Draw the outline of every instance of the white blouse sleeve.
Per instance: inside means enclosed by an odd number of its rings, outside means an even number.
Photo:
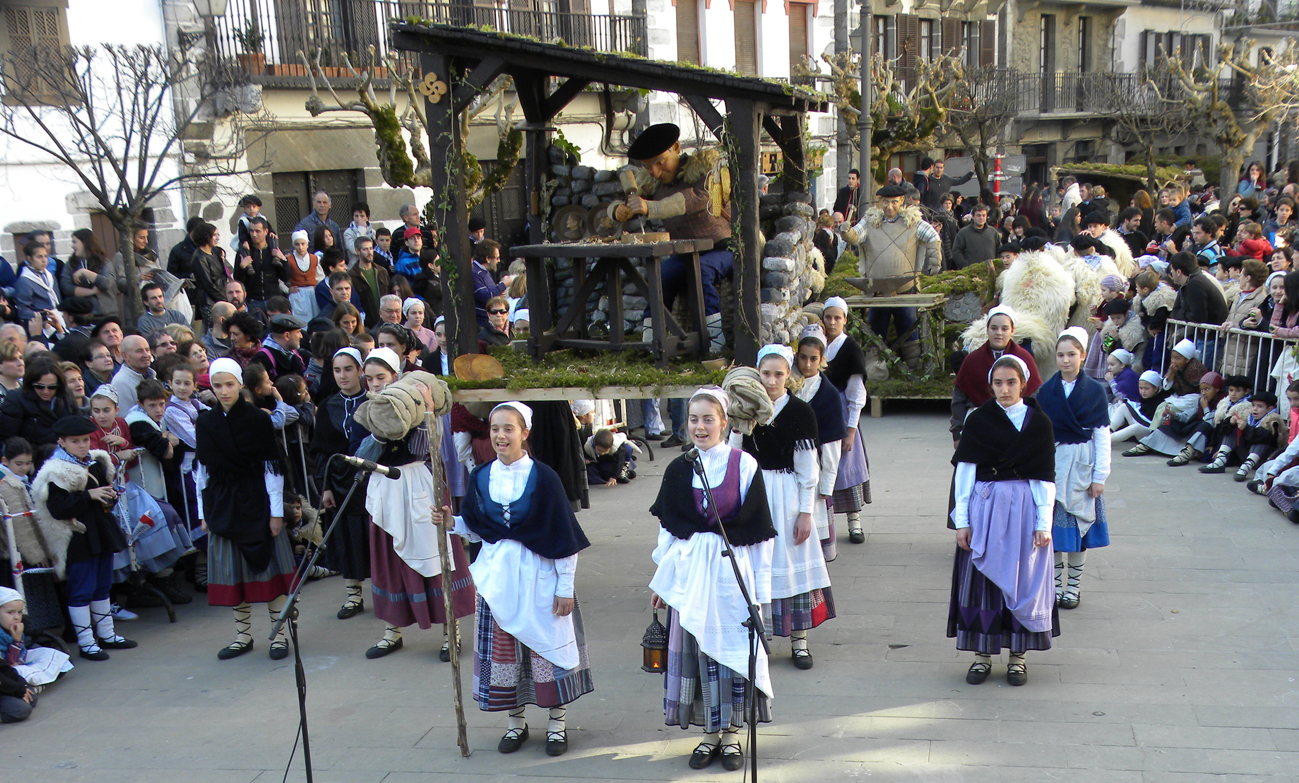
[[[574,598],[575,577],[578,559],[578,554],[576,553],[570,556],[553,561],[557,577],[555,596],[561,598]]]
[[[731,430],[728,437],[727,443],[732,449],[743,450],[743,435],[735,430]]]
[[[758,464],[755,458],[745,453],[741,458],[739,463],[740,471],[740,497],[741,505],[747,499],[747,495],[753,480],[758,471]]]
[[[450,532],[456,534],[472,543],[476,543],[482,541],[481,537],[471,531],[467,526],[462,516],[453,516],[453,525]]]
[[[799,490],[798,495],[798,510],[800,514],[805,513],[812,515],[817,498],[817,494],[819,467],[816,449],[796,449],[793,455],[795,473]]]
[[[269,469],[264,472],[264,481],[270,501],[270,517],[283,517],[284,483],[285,479],[283,475],[272,473]]]
[[[193,464],[193,471],[192,473],[196,489],[195,493],[196,497],[198,516],[200,521],[205,520],[205,514],[203,494],[208,478],[205,467],[201,462],[195,461]]]
[[[1094,452],[1094,464],[1092,478],[1092,483],[1101,484],[1105,483],[1111,471],[1111,453],[1110,430],[1108,426],[1093,428],[1092,444]]]
[[[458,460],[468,471],[472,471],[476,466],[472,452],[472,437],[471,433],[465,432],[457,432],[453,434],[453,441]]]
[[[837,478],[837,474],[842,453],[840,443],[836,441],[825,444],[820,447],[820,476],[818,493],[823,496],[832,496]]]
[[[955,503],[951,518],[956,528],[961,529],[969,527],[969,502],[974,487],[977,467],[974,463],[958,462],[955,471]]]
[[[845,394],[847,405],[847,411],[846,426],[854,430],[858,428],[860,416],[867,399],[863,376],[859,374],[855,374],[849,377]]]
[[[1048,531],[1052,529],[1054,507],[1056,490],[1054,482],[1035,480],[1030,480],[1030,488],[1037,510],[1037,522],[1035,526],[1035,531]]]

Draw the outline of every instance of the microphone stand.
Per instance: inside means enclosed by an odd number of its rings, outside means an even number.
[[[723,524],[697,449],[693,456],[688,458],[703,487],[706,498],[717,524],[717,529],[724,542],[723,557],[729,559],[737,583],[748,610],[749,618],[742,623],[748,629],[749,645],[748,668],[748,681],[749,761],[753,783],[757,783],[758,775],[757,750],[757,698],[758,690],[756,684],[758,643],[769,656],[770,649],[766,636],[766,630],[759,608],[755,605],[739,567],[728,535]]]
[[[369,475],[368,471],[358,468],[354,479],[341,504],[336,506],[333,520],[309,560],[304,560],[295,572],[292,583],[294,587],[277,618],[269,637],[272,642],[287,621],[294,654],[295,675],[305,767],[305,778],[308,783],[313,783],[313,776],[306,704],[306,677],[301,655],[297,623],[296,604],[306,580],[305,576],[316,563],[328,540],[343,517],[343,512],[353,497],[357,489]],[[326,477],[333,460],[341,455],[335,454],[330,456],[326,466]]]

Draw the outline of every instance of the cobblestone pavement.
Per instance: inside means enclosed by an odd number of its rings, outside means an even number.
[[[839,617],[811,633],[815,669],[795,670],[785,640],[773,642],[774,722],[761,728],[761,779],[772,781],[1086,781],[1090,783],[1232,783],[1299,780],[1299,622],[1299,529],[1227,476],[1200,476],[1192,466],[1173,470],[1155,458],[1115,458],[1115,476],[1107,486],[1113,546],[1090,553],[1080,608],[1062,614],[1063,633],[1050,652],[1029,655],[1030,684],[1016,689],[1004,683],[1004,659],[981,687],[963,682],[968,661],[944,635],[954,537],[944,526],[951,449],[943,414],[929,407],[866,421],[875,500],[867,517],[868,543],[852,546],[841,529],[838,559],[830,566]],[[522,780],[741,780],[741,772],[690,771],[685,763],[698,735],[662,725],[660,676],[641,672],[639,640],[650,618],[647,589],[656,524],[647,512],[669,454],[659,454],[629,487],[592,489],[593,508],[579,517],[593,544],[581,557],[577,580],[597,689],[569,709],[570,751],[556,760],[543,754],[544,714],[532,712],[533,741],[509,757],[494,751],[505,717],[469,709],[470,759],[456,751],[448,665],[437,661],[441,631],[407,631],[405,650],[374,662],[363,658],[383,628],[369,611],[345,622],[333,617],[344,592],[340,578],[313,583],[306,592],[301,633],[308,678],[315,781],[347,783]],[[32,721],[0,729],[6,749],[0,781],[266,783],[282,780],[298,722],[292,661],[269,662],[266,611],[254,612],[255,653],[225,663],[215,657],[232,632],[231,612],[194,602],[170,626],[156,609],[121,629],[142,644],[103,663],[84,662],[44,694]],[[303,781],[300,752],[288,779]]]

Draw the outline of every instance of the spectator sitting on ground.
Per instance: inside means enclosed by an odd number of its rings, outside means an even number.
[[[587,466],[588,482],[593,486],[601,484],[609,487],[628,483],[636,477],[636,459],[640,452],[637,446],[626,438],[625,434],[607,429],[599,429],[584,442],[584,453]]]

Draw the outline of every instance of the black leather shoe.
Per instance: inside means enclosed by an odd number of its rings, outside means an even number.
[[[648,433],[644,436],[647,441],[660,441],[663,437],[661,433],[656,433],[650,434]]]
[[[79,651],[79,656],[84,659],[95,661],[104,661],[109,660],[110,656],[107,652],[95,646],[89,651],[83,647]]]
[[[511,729],[507,731],[498,744],[498,751],[503,754],[516,752],[529,737],[529,732],[526,725],[522,730]]]
[[[794,650],[792,655],[794,664],[799,670],[807,670],[813,668],[814,663],[813,658],[809,650]]]
[[[355,603],[346,603],[341,607],[337,613],[337,619],[348,619],[357,615],[364,610],[364,601],[359,601]]]
[[[1294,523],[1299,524],[1299,505],[1290,510],[1286,515],[1289,520]]]
[[[991,662],[976,661],[969,668],[966,679],[968,684],[976,685],[981,684],[988,678],[991,670]]]
[[[99,640],[98,645],[104,649],[133,649],[138,647],[138,643],[132,640],[126,639],[117,635],[114,639],[108,640]]]
[[[1080,603],[1080,594],[1066,592],[1061,597],[1057,603],[1059,608],[1069,610],[1077,608]]]
[[[562,731],[548,731],[545,746],[546,753],[550,756],[559,756],[564,754],[568,748],[566,730]]]
[[[689,761],[689,765],[691,769],[699,770],[708,767],[716,759],[720,752],[720,746],[711,744],[702,741],[695,749],[692,754]]]
[[[678,447],[683,445],[683,439],[674,434],[662,443],[662,448],[671,448]]]
[[[444,643],[439,652],[439,660],[442,662],[450,662],[451,658],[449,641]]]
[[[729,771],[734,771],[742,769],[745,764],[745,757],[739,744],[729,744],[723,746],[721,756],[722,766]]]
[[[376,659],[381,658],[391,653],[402,649],[404,643],[404,639],[397,639],[394,643],[384,639],[377,644],[366,651],[365,657],[368,659]]]
[[[271,660],[282,660],[288,657],[289,650],[287,641],[279,640],[272,642],[269,651],[269,656]]]
[[[241,642],[235,642],[221,649],[218,653],[219,660],[230,660],[253,650],[254,645],[251,640],[245,643]]]
[[[1028,677],[1025,664],[1017,664],[1013,663],[1008,666],[1007,681],[1011,686],[1021,686],[1027,683]]]
[[[850,528],[850,532],[849,539],[851,543],[858,544],[864,543],[865,539],[863,528]]]

